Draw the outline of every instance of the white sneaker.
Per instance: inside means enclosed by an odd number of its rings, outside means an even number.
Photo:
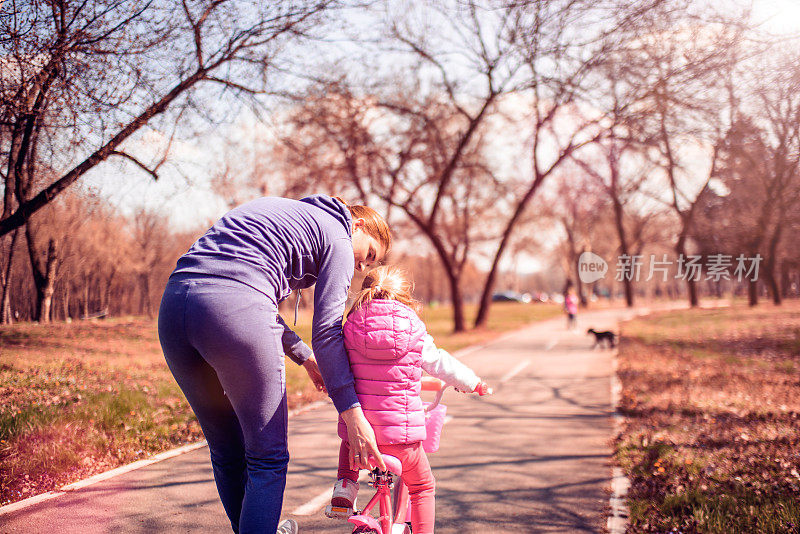
[[[287,519],[279,524],[276,534],[298,534],[298,525],[293,519]]]
[[[326,507],[325,516],[333,518],[347,518],[354,514],[357,496],[359,488],[359,483],[346,479],[338,479],[334,487],[330,504]]]

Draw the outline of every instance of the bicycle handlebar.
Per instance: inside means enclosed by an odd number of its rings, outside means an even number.
[[[429,405],[425,407],[425,412],[428,413],[439,405],[445,390],[449,386],[442,382],[442,387],[438,390],[436,395],[433,401]]]
[[[445,390],[449,385],[439,379],[432,377],[423,377],[421,381],[421,389],[428,391],[437,391],[436,395],[433,401],[425,408],[425,412],[428,413],[439,405]],[[474,392],[479,394],[480,396],[489,395],[493,393],[492,389],[484,382],[480,382]]]
[[[426,376],[421,378],[421,389],[427,391],[438,391],[443,389],[446,385],[443,381],[434,377]]]

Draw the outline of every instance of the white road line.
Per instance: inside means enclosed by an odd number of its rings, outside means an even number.
[[[532,324],[530,324],[517,330],[512,331],[490,340],[482,344],[474,345],[463,348],[451,353],[452,356],[458,359],[469,355],[473,353],[484,349],[490,346],[508,339],[511,339],[517,336],[520,330],[524,330],[532,326]]]
[[[332,488],[328,488],[316,496],[306,503],[295,509],[292,513],[292,515],[307,516],[315,513],[331,499],[332,493]]]
[[[499,381],[500,384],[502,384],[514,377],[531,364],[531,360],[526,360],[521,362],[502,377]]]
[[[450,354],[455,358],[459,359],[470,354],[483,349],[486,348],[487,344],[482,344],[480,345],[476,345],[464,348],[454,352]]]
[[[61,496],[68,492],[83,488],[104,480],[171,458],[206,446],[207,444],[205,440],[187,445],[155,455],[152,458],[140,460],[90,477],[61,487],[59,491],[53,491],[42,494],[7,505],[0,507],[0,516]]]
[[[207,445],[206,440],[161,453],[147,459],[140,460],[93,476],[88,478],[62,487],[61,491],[74,491],[128,472],[171,458],[203,447]]]
[[[332,487],[325,490],[291,512],[292,515],[307,516],[313,515],[330,501],[332,494]],[[358,480],[359,483],[366,483],[369,479],[369,471],[362,470]]]
[[[547,351],[551,350],[558,342],[557,340],[551,340],[547,345],[544,350]]]
[[[607,520],[607,528],[611,534],[624,534],[628,521],[628,511],[626,497],[630,484],[629,480],[625,475],[621,467],[614,467],[612,471],[612,481],[611,479],[612,494],[609,501],[611,512]]]
[[[614,466],[612,470],[611,488],[612,493],[609,499],[610,514],[607,520],[607,528],[610,534],[624,534],[627,528],[629,512],[626,497],[631,483],[620,466]],[[614,411],[613,419],[615,435],[620,435],[625,418],[618,411],[621,397],[622,387],[617,373],[618,369],[618,355],[615,351],[612,363],[611,388],[612,407]]]

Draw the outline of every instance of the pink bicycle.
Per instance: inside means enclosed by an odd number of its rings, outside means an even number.
[[[377,490],[365,507],[349,517],[348,521],[354,525],[353,534],[411,534],[410,511],[408,489],[399,477],[402,473],[402,466],[399,460],[394,456],[383,454],[383,459],[388,471],[383,472],[374,466],[374,458],[370,458],[370,464],[374,467],[370,473],[369,485]],[[446,413],[446,406],[439,403],[447,386],[439,379],[425,377],[422,383],[422,390],[437,391],[435,398],[431,403],[426,403],[426,438],[422,446],[427,454],[438,451],[441,433]],[[481,383],[476,391],[481,395],[492,393],[485,383]],[[372,517],[371,512],[378,505],[378,518]],[[395,483],[394,476],[398,477]]]

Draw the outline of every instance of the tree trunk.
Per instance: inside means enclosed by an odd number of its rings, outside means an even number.
[[[10,247],[7,258],[7,264],[2,275],[2,301],[0,301],[0,324],[11,324],[13,321],[10,304],[11,284],[13,269],[13,263],[14,255],[19,234],[19,230],[12,232]]]
[[[753,307],[757,305],[758,303],[757,281],[751,280],[748,283],[748,296],[749,306]]]
[[[454,332],[462,332],[466,330],[463,306],[463,300],[460,288],[459,278],[453,273],[446,269],[448,280],[450,286],[451,298],[453,308]]]
[[[68,281],[69,280],[65,280],[64,285],[64,291],[63,310],[64,320],[69,323],[71,319],[70,314],[70,285]]]
[[[628,241],[624,225],[624,211],[618,190],[619,174],[616,153],[613,148],[609,154],[609,163],[611,182],[610,194],[614,210],[615,224],[620,244],[620,251],[622,256],[630,257]],[[636,271],[632,271],[630,276],[623,276],[623,282],[627,307],[633,307],[634,303],[634,299],[632,275]]]
[[[481,297],[478,313],[474,325],[476,327],[484,327],[488,321],[489,310],[491,305],[491,297],[495,282],[496,274],[496,268],[493,267],[487,277]]]
[[[697,285],[695,280],[689,278],[687,280],[687,284],[689,295],[690,307],[695,308],[699,306],[699,302],[697,289]]]
[[[579,300],[581,306],[585,307],[587,304],[587,299],[584,290],[583,284],[580,277],[580,270],[579,261],[580,255],[577,250],[577,246],[574,234],[567,219],[566,218],[561,220],[566,232],[569,246],[569,263],[572,267],[576,290]]]
[[[512,216],[507,223],[495,254],[491,268],[485,282],[480,301],[478,312],[474,323],[475,327],[481,327],[485,326],[488,320],[489,310],[492,302],[491,298],[495,283],[500,261],[503,255],[518,221],[536,192],[544,180],[555,167],[555,163],[547,173],[540,173],[534,164],[535,179],[531,185],[517,205]],[[560,156],[563,158],[569,157],[569,153],[565,152]]]
[[[103,309],[106,310],[107,315],[111,315],[110,306],[111,297],[112,291],[112,285],[115,274],[115,269],[108,278],[105,292],[104,305]]]
[[[37,303],[38,315],[37,320],[42,323],[49,323],[51,320],[52,304],[54,292],[56,269],[57,271],[57,256],[55,243],[53,239],[49,239],[48,248],[44,279],[41,287],[37,286],[37,293],[38,305]]]
[[[84,319],[88,319],[89,315],[89,291],[90,281],[88,276],[84,276],[84,281],[83,316]]]
[[[523,210],[523,203],[527,202],[527,199],[523,199],[523,201],[518,205],[514,215],[511,220],[507,225],[497,250],[490,270],[487,276],[481,296],[479,308],[474,324],[475,327],[484,327],[488,321],[489,310],[492,302],[491,298],[499,268],[499,264],[506,247],[509,241],[517,219],[519,218]]]
[[[588,300],[584,290],[584,286],[581,280],[580,275],[580,267],[578,262],[578,258],[574,258],[573,261],[574,272],[576,289],[581,307],[586,307],[588,304]]]
[[[633,307],[634,303],[634,298],[632,284],[632,280],[627,277],[623,277],[623,284],[625,295],[626,307]]]
[[[775,305],[782,305],[782,295],[779,282],[777,275],[778,251],[778,246],[781,240],[784,221],[782,210],[779,214],[774,230],[770,238],[767,251],[767,258],[765,258],[765,272],[772,296]]]
[[[687,276],[686,279],[687,286],[690,305],[691,308],[695,308],[699,306],[699,302],[696,281],[691,276]],[[675,249],[679,256],[686,257],[686,233],[687,223],[684,219],[683,223],[684,225],[684,231],[682,232]]]
[[[790,273],[790,269],[787,261],[783,261],[781,265],[781,281],[782,295],[784,299],[790,297],[791,279]]]
[[[765,263],[765,268],[764,270],[774,305],[782,305],[782,294],[778,280],[775,271],[776,271],[774,262],[770,261]]]
[[[46,258],[43,262],[36,248],[36,241],[35,232],[31,224],[26,224],[25,229],[30,262],[37,294],[34,317],[36,321],[47,323],[50,319],[51,308],[58,262],[55,242],[52,238],[48,242]]]
[[[152,318],[152,313],[150,297],[149,273],[139,273],[140,291],[140,302],[139,311],[141,315],[145,315]]]

